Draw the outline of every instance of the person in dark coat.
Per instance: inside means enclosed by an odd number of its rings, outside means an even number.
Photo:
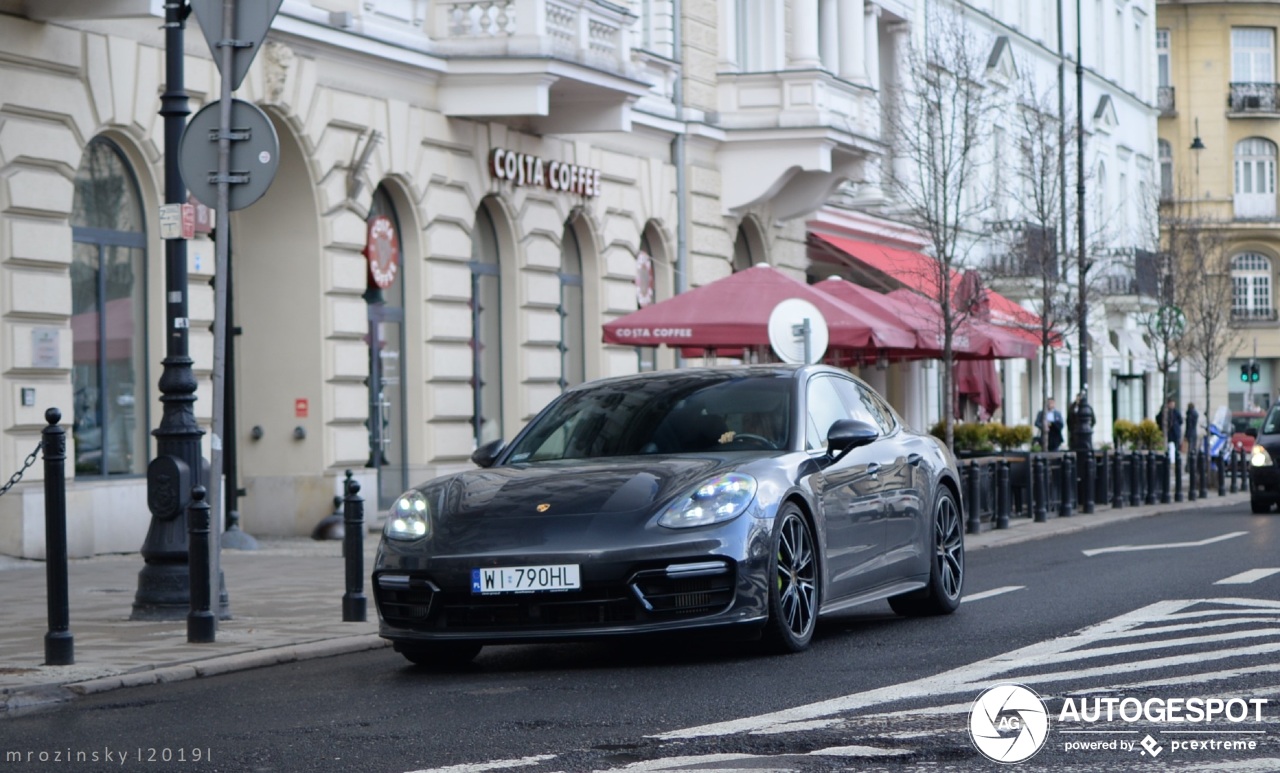
[[[1187,449],[1191,450],[1195,448],[1197,439],[1199,414],[1193,403],[1189,402],[1185,414],[1185,438],[1187,442]]]
[[[1177,444],[1183,438],[1183,418],[1181,412],[1177,409],[1175,400],[1170,398],[1167,403],[1157,415],[1156,421],[1168,442]]]
[[[1035,429],[1040,433],[1043,440],[1041,444],[1043,448],[1049,451],[1057,451],[1061,447],[1063,440],[1064,419],[1061,413],[1057,411],[1054,398],[1051,397],[1047,399],[1045,408],[1037,414],[1035,421]]]

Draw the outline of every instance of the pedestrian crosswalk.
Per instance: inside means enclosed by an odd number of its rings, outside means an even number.
[[[859,759],[858,769],[880,765],[899,770],[936,769],[938,761],[977,756],[967,734],[969,713],[978,694],[997,684],[1014,683],[1027,686],[1044,698],[1054,719],[1068,700],[1097,699],[1111,706],[1157,703],[1219,700],[1260,701],[1261,721],[1191,725],[1148,714],[1137,720],[1105,725],[1070,717],[1054,724],[1045,754],[1057,760],[1054,770],[1138,770],[1156,756],[1175,770],[1280,771],[1276,743],[1280,736],[1280,603],[1273,593],[1242,593],[1280,580],[1280,569],[1260,568],[1218,580],[1229,595],[1157,601],[1063,636],[1052,638],[923,678],[766,713],[666,731],[650,737],[630,757],[593,760],[578,749],[572,766],[560,755],[483,763],[523,773],[540,773],[568,769],[643,771],[708,770],[818,770],[815,760]],[[1019,590],[1022,586],[1006,586],[970,595],[969,602]],[[501,769],[475,766],[439,769],[451,773]],[[1095,739],[1070,748],[1070,739]],[[1207,745],[1187,752],[1192,741]]]

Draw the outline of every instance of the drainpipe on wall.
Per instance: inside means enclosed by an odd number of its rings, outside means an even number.
[[[681,125],[680,133],[675,136],[672,143],[672,156],[676,171],[677,201],[676,252],[674,290],[677,295],[688,290],[687,273],[687,247],[688,241],[687,210],[686,138],[683,100],[684,84],[682,38],[682,0],[672,0],[673,28],[673,56],[678,68],[673,88],[673,99],[676,109],[676,119]],[[683,365],[683,358],[677,353],[677,365]]]

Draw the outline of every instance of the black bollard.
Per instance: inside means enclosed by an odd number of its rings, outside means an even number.
[[[1183,461],[1180,449],[1175,448],[1173,460],[1173,473],[1174,493],[1173,502],[1184,502],[1182,478],[1182,467]]]
[[[1146,458],[1146,487],[1145,504],[1149,505],[1156,504],[1159,500],[1158,469],[1159,471],[1157,454],[1153,451],[1148,451]]]
[[[1068,453],[1063,456],[1061,470],[1061,477],[1062,481],[1059,513],[1060,517],[1069,517],[1074,514],[1077,485],[1075,470],[1075,453]]]
[[[968,477],[966,481],[968,515],[966,527],[966,532],[970,534],[980,533],[981,529],[980,498],[981,469],[976,461],[971,461],[966,465],[968,472]]]
[[[216,640],[217,619],[211,610],[212,601],[211,578],[211,547],[210,540],[211,514],[205,487],[198,485],[191,490],[191,503],[188,508],[190,610],[187,617],[187,637],[189,643],[210,643]]]
[[[1035,456],[1033,460],[1033,491],[1032,496],[1035,522],[1047,522],[1048,516],[1048,495],[1049,491],[1048,480],[1047,459],[1042,456]]]
[[[1196,483],[1196,472],[1199,467],[1199,462],[1196,461],[1196,449],[1192,448],[1187,448],[1187,502],[1195,502],[1199,497],[1199,487]]]
[[[1158,457],[1158,468],[1157,473],[1160,484],[1159,489],[1159,502],[1166,505],[1172,501],[1170,486],[1170,458],[1167,451]]]
[[[65,430],[58,425],[62,415],[57,408],[50,408],[44,413],[48,426],[42,430],[42,444],[44,464],[48,630],[44,639],[45,665],[74,665],[74,638],[69,627],[69,597],[65,475],[66,445]]]
[[[1220,497],[1227,495],[1227,482],[1226,478],[1227,472],[1226,468],[1227,464],[1227,459],[1222,456],[1218,456],[1216,463],[1218,471],[1217,480],[1217,492]]]
[[[1197,474],[1199,485],[1199,495],[1200,499],[1206,499],[1208,496],[1208,485],[1209,455],[1207,449],[1200,451],[1197,455],[1199,468]]]
[[[1125,473],[1124,454],[1117,450],[1112,456],[1113,485],[1112,490],[1112,507],[1117,509],[1125,507],[1126,501],[1124,493],[1127,478]]]
[[[344,622],[366,622],[367,600],[363,592],[363,541],[364,535],[363,500],[358,494],[361,484],[353,479],[351,470],[347,470],[344,486],[344,545],[346,590],[342,604]]]
[[[1081,488],[1084,495],[1083,498],[1078,498],[1080,512],[1087,514],[1095,513],[1096,460],[1093,451],[1086,451],[1083,456],[1084,466],[1079,472],[1083,475]]]
[[[1137,506],[1143,503],[1141,487],[1142,475],[1142,460],[1136,451],[1131,451],[1129,455],[1129,481],[1130,487],[1128,504],[1131,506]]]
[[[1007,459],[1001,459],[998,463],[996,473],[996,480],[997,502],[995,528],[1000,529],[1005,529],[1009,527],[1012,496],[1010,473],[1010,465]]]

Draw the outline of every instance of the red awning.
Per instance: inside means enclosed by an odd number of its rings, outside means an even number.
[[[963,321],[953,333],[953,351],[958,359],[1000,359],[1011,358],[1030,359],[1035,357],[1037,348],[1035,340],[1026,338],[1026,331],[1003,327],[980,319],[972,318]],[[937,303],[906,288],[889,292],[888,297],[909,308],[907,319],[926,318],[937,342],[937,348],[941,350],[942,324],[942,315]]]
[[[974,361],[963,361],[956,363],[954,371],[957,387],[957,395],[966,395],[983,408],[986,414],[985,418],[989,418],[1002,405],[1001,383],[993,361],[984,362]]]
[[[891,247],[858,240],[821,234],[812,234],[816,239],[851,257],[889,280],[889,284],[898,284],[903,287],[888,293],[891,297],[908,290],[926,296],[936,302],[941,272],[938,262],[933,258],[915,251]],[[1040,317],[1016,302],[989,288],[982,288],[980,305],[982,321],[988,327],[995,327],[994,335],[1001,339],[1020,339],[1031,344],[1038,349],[1040,342]],[[953,295],[965,293],[966,285],[967,272],[952,270],[949,274],[949,285]],[[1033,352],[1027,355],[1014,353],[994,355],[998,357],[1034,357]],[[1004,351],[1011,351],[1010,347],[1003,347]]]
[[[604,343],[637,346],[667,345],[685,348],[716,349],[769,346],[768,323],[770,313],[779,302],[793,297],[809,301],[821,311],[827,323],[830,349],[866,351],[910,347],[914,342],[914,334],[902,325],[851,306],[767,265],[761,264],[638,310],[604,325],[603,338]]]

